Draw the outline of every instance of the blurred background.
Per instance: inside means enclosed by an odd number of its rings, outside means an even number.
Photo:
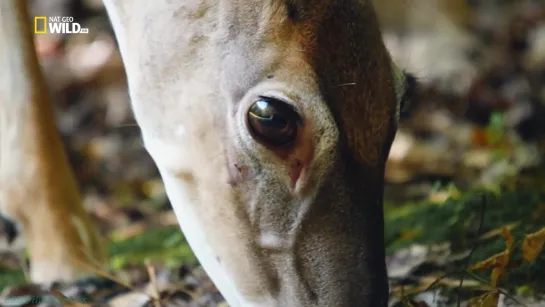
[[[501,229],[506,226],[518,241],[545,226],[545,175],[542,158],[545,148],[545,2],[541,0],[390,0],[375,0],[386,44],[397,64],[415,75],[419,82],[418,99],[412,102],[406,120],[402,123],[392,148],[386,174],[386,239],[392,290],[392,305],[403,306],[411,301],[418,306],[442,306],[454,304],[457,293],[462,293],[463,301],[479,298],[492,291],[484,286],[490,278],[490,271],[477,271],[468,276],[461,291],[457,290],[461,270],[506,249]],[[223,300],[200,268],[179,230],[157,170],[142,144],[140,133],[131,112],[124,70],[113,33],[101,0],[32,0],[31,5],[32,16],[71,16],[90,32],[86,35],[35,35],[36,48],[55,104],[58,126],[84,196],[84,204],[98,224],[101,234],[109,240],[110,271],[119,279],[136,287],[149,287],[149,276],[145,261],[154,263],[164,296],[174,305],[191,300],[191,306],[218,306]],[[525,306],[545,306],[545,262],[539,257],[531,263],[525,263],[514,255],[513,267],[499,285],[505,292],[500,299],[524,301]],[[102,303],[134,293],[112,281],[93,280],[67,285],[73,295]],[[18,261],[7,253],[0,258],[0,288],[5,286],[4,295],[34,291],[26,286]],[[116,306],[134,306],[120,299]],[[473,249],[472,259],[466,258]]]

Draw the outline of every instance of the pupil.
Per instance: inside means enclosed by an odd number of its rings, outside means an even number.
[[[291,107],[285,103],[271,98],[261,97],[251,107],[247,114],[250,127],[257,137],[271,145],[284,145],[290,143],[295,139],[297,130],[297,121],[301,119]]]
[[[281,116],[277,116],[277,112],[272,104],[264,100],[257,101],[255,106],[256,108],[256,112],[252,112],[255,116],[259,118],[263,129],[280,130],[284,129],[288,124],[287,120]]]
[[[282,118],[273,115],[267,118],[263,118],[262,124],[265,126],[267,126],[263,128],[270,129],[283,129],[287,124],[286,120]]]

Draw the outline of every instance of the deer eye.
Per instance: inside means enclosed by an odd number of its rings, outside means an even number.
[[[252,134],[255,138],[269,145],[276,146],[287,146],[296,140],[298,124],[301,122],[301,117],[291,106],[284,102],[277,99],[265,97],[260,97],[257,101],[253,103],[249,109],[247,116],[248,124]]]

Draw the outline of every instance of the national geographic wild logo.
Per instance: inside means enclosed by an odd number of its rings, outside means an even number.
[[[88,28],[83,28],[79,23],[75,22],[73,17],[69,16],[35,16],[34,19],[34,34],[46,34],[50,33],[55,34],[76,34],[80,33],[87,34],[88,32]]]

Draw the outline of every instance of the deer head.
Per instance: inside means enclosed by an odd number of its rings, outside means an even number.
[[[196,255],[231,306],[386,306],[388,293],[383,236],[383,177],[385,164],[395,132],[405,80],[392,63],[383,42],[372,6],[367,0],[242,0],[132,1],[106,0],[105,4],[114,28],[126,69],[133,109],[147,149],[158,166],[181,227]]]

